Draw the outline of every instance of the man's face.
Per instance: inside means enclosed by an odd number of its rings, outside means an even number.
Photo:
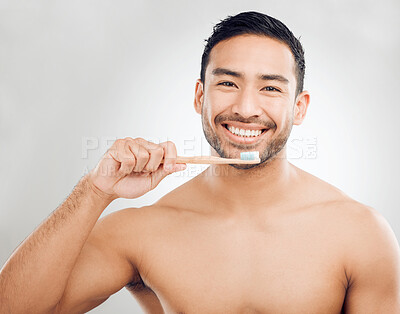
[[[206,71],[202,97],[199,101],[202,105],[196,108],[201,115],[204,133],[207,140],[220,156],[228,158],[240,158],[240,152],[251,151],[259,151],[261,163],[270,160],[278,154],[285,145],[290,134],[293,123],[293,106],[295,102],[296,79],[294,58],[288,46],[278,41],[264,36],[248,35],[241,35],[218,43],[212,50]],[[259,165],[235,165],[236,168],[248,169]]]

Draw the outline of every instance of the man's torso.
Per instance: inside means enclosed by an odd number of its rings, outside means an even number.
[[[282,204],[276,211],[252,213],[252,207],[243,215],[220,213],[208,202],[208,208],[197,208],[202,203],[184,187],[152,206],[134,209],[135,229],[135,239],[128,250],[140,276],[127,287],[145,309],[155,312],[162,307],[166,313],[340,313],[345,298],[348,281],[345,266],[345,257],[347,250],[346,233],[351,227],[351,220],[347,208],[352,201],[334,189],[322,184],[320,188],[315,185],[313,202],[311,195],[299,195],[297,203]]]

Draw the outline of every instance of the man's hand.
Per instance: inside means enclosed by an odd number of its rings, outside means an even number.
[[[128,138],[116,140],[112,146],[105,154],[96,167],[90,172],[88,177],[91,188],[98,194],[106,199],[112,200],[118,198],[136,198],[155,188],[163,178],[176,171],[180,171],[186,168],[186,164],[176,164],[176,148],[173,142],[168,141],[158,144],[153,143],[140,138],[133,139],[128,137]]]

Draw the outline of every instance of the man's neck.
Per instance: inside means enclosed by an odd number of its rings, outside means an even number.
[[[268,161],[257,167],[249,169],[237,169],[229,165],[211,165],[204,173],[203,179],[210,193],[214,196],[212,199],[219,203],[218,206],[233,212],[248,211],[249,206],[254,210],[261,209],[281,203],[289,193],[295,179],[296,175],[295,167],[288,162],[286,158],[286,151],[284,147],[273,159]]]

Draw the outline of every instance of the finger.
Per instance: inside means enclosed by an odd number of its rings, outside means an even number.
[[[139,144],[149,149],[153,149],[157,147],[160,144],[157,144],[153,142],[146,140],[142,138],[138,137],[139,138],[135,138],[134,141]]]
[[[114,157],[113,156],[113,151],[109,150],[104,154],[104,155],[102,159],[97,165],[95,169],[96,174],[103,177],[114,177],[119,176],[118,172],[120,168],[120,162]]]
[[[112,160],[114,160],[116,164],[113,170],[113,173],[115,170],[115,175],[120,176],[124,176],[131,173],[136,163],[136,159],[133,153],[129,150],[127,145],[126,140],[117,140],[109,150],[109,154]]]
[[[131,174],[133,172],[137,162],[136,156],[133,153],[130,147],[130,145],[134,146],[136,144],[132,143],[125,143],[123,153],[121,153],[122,157],[121,160],[122,158],[121,166],[119,172],[124,176]]]
[[[149,160],[145,166],[143,170],[144,171],[149,172],[153,172],[157,170],[164,156],[164,148],[160,144],[156,144],[152,142],[145,140],[141,138],[137,138],[134,140],[142,146],[146,148],[150,155]]]
[[[176,159],[177,155],[176,147],[174,143],[170,141],[166,141],[159,144],[163,147],[164,151],[164,169],[169,172],[173,171],[176,163]]]
[[[177,171],[181,171],[186,169],[186,164],[176,164],[174,170],[175,171],[170,171],[164,169],[163,165],[159,165],[159,167],[156,171],[151,174],[152,179],[151,183],[151,187],[152,189],[156,187],[161,181],[163,179],[168,175],[174,173],[172,172]]]
[[[125,141],[122,139],[117,139],[109,149],[108,151],[113,159],[118,162],[120,163],[122,162],[122,158],[121,151],[123,151]]]
[[[117,139],[105,154],[104,161],[101,166],[105,168],[106,169],[101,169],[104,175],[111,176],[118,176],[121,174],[119,173],[121,166],[122,162],[124,158],[122,153],[123,141],[122,139]]]
[[[160,164],[163,159],[164,155],[164,150],[162,146],[157,145],[157,147],[153,149],[149,149],[150,157],[148,162],[145,167],[145,170],[150,172],[154,172],[155,171],[159,168]]]
[[[150,155],[147,149],[141,145],[138,144],[134,145],[130,143],[129,143],[128,147],[135,156],[136,158],[136,164],[134,167],[134,172],[142,172],[144,168],[149,160]]]

